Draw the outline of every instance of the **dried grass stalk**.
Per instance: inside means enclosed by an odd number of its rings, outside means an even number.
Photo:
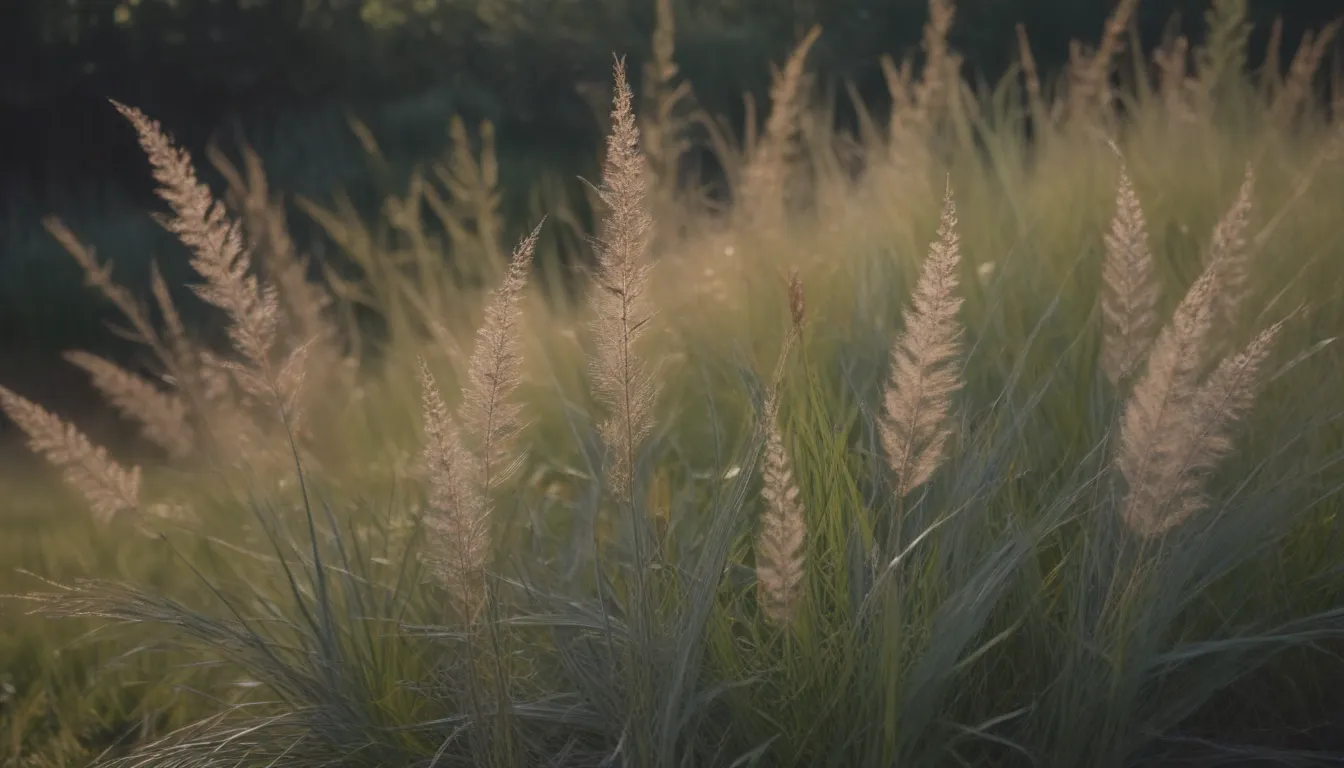
[[[655,0],[655,20],[651,43],[651,58],[645,65],[644,84],[648,113],[642,123],[641,131],[644,141],[644,153],[648,158],[655,180],[655,186],[663,195],[675,191],[679,161],[690,146],[685,134],[687,120],[679,108],[691,98],[691,89],[687,82],[676,83],[679,70],[675,60],[675,12],[673,0]]]
[[[907,143],[913,122],[914,98],[913,92],[914,82],[913,64],[909,58],[904,59],[899,69],[889,55],[883,55],[879,61],[889,95],[892,101],[888,130],[889,151],[894,152]]]
[[[777,625],[788,625],[794,618],[800,595],[805,562],[804,548],[806,533],[804,513],[789,457],[778,421],[778,393],[772,392],[765,405],[763,420],[766,431],[762,495],[766,503],[756,547],[756,571],[760,606],[766,617]]]
[[[520,299],[527,282],[541,224],[515,248],[505,280],[492,294],[469,361],[463,397],[455,422],[444,404],[428,366],[421,360],[424,429],[426,433],[424,453],[431,488],[429,513],[426,518],[431,547],[425,559],[470,620],[474,621],[486,599],[485,570],[490,548],[491,492],[518,469],[523,457],[514,451],[515,440],[522,427],[521,406],[510,399],[522,379],[519,347]]]
[[[253,251],[261,253],[267,276],[275,286],[284,317],[286,331],[294,338],[309,340],[309,358],[314,366],[332,377],[326,382],[347,389],[352,386],[353,363],[342,359],[339,334],[335,325],[327,315],[333,301],[330,293],[308,278],[309,262],[299,254],[289,233],[282,201],[271,193],[260,156],[250,147],[243,147],[245,175],[232,165],[221,152],[210,151],[211,161],[229,182],[230,193],[243,212]]]
[[[163,335],[153,326],[148,309],[127,290],[112,279],[112,263],[100,263],[93,248],[84,244],[58,219],[50,217],[44,219],[44,226],[75,260],[84,272],[87,284],[96,289],[119,310],[130,326],[122,335],[150,349],[163,365],[167,378],[192,407],[198,433],[216,449],[226,445],[236,455],[249,444],[239,436],[255,435],[259,432],[249,415],[229,399],[231,388],[227,371],[215,364],[206,350],[198,349],[190,339],[157,264],[151,262],[151,290],[165,327]]]
[[[1183,36],[1179,36],[1170,43],[1170,48],[1164,47],[1157,49],[1152,56],[1159,72],[1159,91],[1164,107],[1172,119],[1178,122],[1191,123],[1197,118],[1196,108],[1192,103],[1192,96],[1196,93],[1197,81],[1188,76],[1189,40]]]
[[[1281,62],[1284,23],[1282,14],[1274,18],[1266,47],[1262,72],[1262,86],[1271,91],[1279,86],[1282,78]]]

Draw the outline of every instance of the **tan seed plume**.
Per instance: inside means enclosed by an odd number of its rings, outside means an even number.
[[[205,349],[199,349],[190,339],[157,264],[151,262],[151,291],[165,326],[162,336],[151,321],[148,309],[127,290],[112,279],[112,264],[99,262],[93,247],[84,244],[58,219],[48,216],[43,223],[46,228],[74,259],[84,272],[87,284],[96,289],[119,310],[129,325],[129,338],[151,350],[163,365],[167,378],[191,406],[198,435],[216,448],[224,445],[236,450],[246,444],[235,437],[254,434],[257,430],[249,414],[229,400],[230,388],[228,372]]]
[[[806,531],[798,487],[794,479],[792,467],[778,422],[777,393],[772,392],[767,402],[763,416],[766,432],[762,495],[766,503],[756,549],[756,570],[760,604],[763,612],[769,620],[777,624],[786,625],[794,618],[804,571],[804,547]]]
[[[260,156],[250,147],[243,147],[245,175],[232,165],[219,151],[210,151],[210,160],[229,182],[230,192],[242,209],[253,252],[261,252],[268,280],[275,286],[287,330],[292,337],[310,340],[309,357],[314,366],[333,377],[323,383],[350,387],[348,377],[353,367],[342,360],[337,328],[327,314],[333,299],[324,288],[308,279],[309,262],[299,254],[289,234],[282,200],[271,193]]]
[[[692,97],[689,82],[676,82],[679,69],[675,60],[675,9],[673,0],[656,0],[654,26],[651,43],[651,57],[645,66],[644,77],[647,111],[640,130],[644,140],[644,153],[648,157],[655,181],[654,188],[661,194],[673,192],[676,185],[678,161],[690,147],[685,135],[687,121],[682,106]]]
[[[1111,70],[1115,57],[1123,46],[1122,38],[1130,18],[1138,4],[1138,0],[1119,0],[1107,19],[1101,42],[1095,52],[1085,56],[1077,46],[1071,46],[1068,101],[1069,119],[1076,124],[1092,125],[1099,118],[1109,112],[1114,97],[1110,81]]]
[[[1183,468],[1186,473],[1193,474],[1211,470],[1232,448],[1231,429],[1249,413],[1260,383],[1260,375],[1283,325],[1282,321],[1259,333],[1241,352],[1224,358],[1195,395],[1193,402],[1192,417],[1195,439]],[[1194,499],[1195,510],[1203,507],[1204,499]]]
[[[1159,327],[1158,306],[1161,293],[1149,244],[1145,218],[1131,180],[1122,160],[1116,203],[1116,211],[1110,232],[1105,237],[1106,254],[1102,272],[1103,284],[1102,312],[1103,316],[1103,339],[1101,362],[1108,379],[1117,385],[1132,374],[1153,342]]]
[[[612,489],[622,500],[630,498],[635,455],[653,428],[652,409],[657,397],[657,382],[635,350],[651,318],[647,293],[651,268],[647,256],[652,220],[647,204],[646,163],[639,149],[639,136],[623,62],[618,60],[614,68],[615,82],[611,133],[608,139],[600,199],[608,208],[597,250],[598,267],[597,284],[591,298],[595,311],[595,352],[590,363],[595,393],[610,415],[598,428],[611,454],[607,472]]]
[[[520,299],[531,269],[533,253],[543,224],[538,224],[531,234],[518,245],[512,256],[508,272],[503,282],[494,292],[485,309],[483,322],[477,333],[476,343],[469,361],[460,413],[465,437],[471,450],[477,455],[482,473],[479,484],[482,493],[488,493],[516,471],[524,458],[513,451],[513,443],[522,426],[522,406],[510,399],[522,379],[522,361],[519,348]]]
[[[179,379],[189,374],[195,365],[178,346],[179,337],[173,334],[181,326],[180,319],[167,296],[166,285],[162,287],[162,296],[159,292],[162,279],[156,264],[151,262],[151,275],[155,282],[155,295],[163,310],[171,334],[166,345],[151,321],[149,311],[130,291],[112,279],[113,264],[100,262],[94,248],[85,244],[58,218],[50,216],[43,219],[44,227],[78,264],[84,273],[86,284],[98,290],[122,315],[129,324],[131,340],[147,347],[157,356],[171,375]],[[185,330],[179,338],[185,343]]]
[[[1248,240],[1249,219],[1252,209],[1255,178],[1252,167],[1248,164],[1235,201],[1215,226],[1209,248],[1205,255],[1205,264],[1215,264],[1218,284],[1215,301],[1214,321],[1224,328],[1235,328],[1242,307],[1248,297],[1250,286]],[[1222,339],[1214,339],[1220,347]]]
[[[110,458],[104,448],[93,443],[71,424],[6,388],[0,385],[0,408],[28,435],[30,448],[62,471],[65,482],[85,497],[99,523],[106,524],[119,512],[138,509],[140,505],[140,467],[124,468]]]
[[[1202,492],[1202,481],[1232,449],[1232,429],[1250,410],[1259,385],[1259,376],[1284,322],[1279,322],[1262,332],[1240,352],[1224,358],[1202,386],[1198,388],[1171,421],[1169,431],[1163,435],[1163,457],[1171,460],[1147,465],[1151,476],[1131,481],[1131,489],[1122,507],[1122,518],[1131,529],[1146,537],[1157,536],[1187,520],[1207,507],[1209,502]]]
[[[914,115],[914,76],[913,65],[910,59],[906,58],[899,68],[889,55],[883,55],[879,61],[889,96],[892,102],[888,128],[888,149],[893,158],[908,144],[913,131],[917,127]]]
[[[207,349],[198,347],[190,338],[166,283],[156,263],[151,263],[151,291],[163,319],[166,353],[165,364],[175,387],[191,406],[196,425],[195,434],[202,439],[202,446],[223,457],[237,457],[253,453],[262,445],[261,432],[255,419],[235,397],[227,364]]]
[[[1182,453],[1188,444],[1192,401],[1197,390],[1202,354],[1212,325],[1217,286],[1215,265],[1209,265],[1200,275],[1176,309],[1172,319],[1161,331],[1151,350],[1143,377],[1136,384],[1123,411],[1117,467],[1128,484],[1128,494],[1122,515],[1138,530],[1147,527],[1141,520],[1151,520],[1162,514],[1158,501],[1169,496],[1180,477],[1174,474],[1181,465]]]
[[[806,299],[803,284],[797,268],[792,268],[789,273],[788,288],[789,308],[794,331],[799,333],[806,322]]]
[[[771,108],[764,132],[743,173],[742,201],[749,217],[756,225],[774,229],[783,225],[785,195],[790,165],[794,158],[800,114],[803,106],[801,96],[807,54],[820,36],[821,27],[813,27],[791,54],[782,71],[776,76],[770,92]]]
[[[167,451],[173,459],[182,459],[191,454],[194,447],[194,435],[188,420],[187,407],[180,398],[164,392],[147,380],[101,357],[82,351],[72,351],[65,354],[66,360],[87,372],[90,376],[93,384],[107,400],[126,417],[139,423],[144,437]]]
[[[885,417],[878,427],[891,467],[896,476],[898,497],[902,498],[929,479],[944,460],[944,448],[953,431],[946,423],[952,396],[962,385],[957,365],[962,331],[956,318],[963,299],[955,295],[959,257],[959,240],[956,230],[955,206],[949,181],[937,240],[932,246],[913,296],[913,304],[902,311],[905,327],[891,351],[892,369],[885,397]]]
[[[429,509],[425,519],[430,545],[424,555],[432,571],[442,582],[469,621],[476,618],[485,601],[485,568],[490,546],[489,527],[486,505],[478,487],[479,467],[475,457],[463,446],[460,433],[442,399],[433,376],[422,358],[420,362],[423,417],[425,436],[424,458],[430,486]]]
[[[151,163],[159,194],[171,207],[175,215],[160,222],[193,251],[192,266],[205,280],[205,284],[191,286],[204,301],[226,312],[230,320],[228,334],[244,363],[230,366],[240,384],[255,397],[273,399],[281,409],[296,405],[299,385],[303,382],[302,365],[306,347],[298,347],[278,370],[273,361],[279,318],[278,290],[274,285],[260,281],[252,270],[239,225],[228,217],[224,204],[215,200],[207,186],[199,182],[188,152],[176,146],[160,126],[137,109],[113,102],[118,111],[132,124]]]
[[[1197,83],[1187,75],[1189,51],[1189,40],[1183,36],[1178,36],[1168,45],[1157,49],[1152,56],[1158,70],[1159,90],[1164,107],[1174,122],[1192,123],[1197,117],[1195,106],[1191,103],[1198,89]]]
[[[164,345],[163,361],[174,379],[176,387],[194,401],[199,408],[205,408],[209,400],[209,395],[203,379],[198,370],[200,365],[199,352],[191,341],[176,305],[171,296],[171,292],[156,262],[151,262],[151,293],[163,319],[165,340]]]
[[[1262,86],[1268,85],[1272,88],[1278,86],[1283,74],[1281,70],[1280,64],[1284,27],[1282,15],[1277,15],[1272,23],[1268,41],[1265,49]]]
[[[955,3],[951,0],[928,0],[929,19],[924,28],[922,45],[925,55],[925,61],[919,80],[913,87],[912,130],[927,137],[927,132],[934,127],[941,118],[951,95],[949,84],[949,65],[953,59],[949,51],[948,36],[955,17]]]
[[[756,567],[759,602],[765,618],[778,625],[787,626],[794,619],[800,599],[805,560],[806,523],[792,466],[778,421],[779,398],[786,362],[801,333],[805,318],[805,306],[802,282],[795,271],[790,274],[789,301],[793,324],[787,336],[767,394],[761,422],[765,431],[765,451],[762,470],[765,507],[756,544]]]
[[[491,492],[517,469],[523,459],[512,448],[521,426],[521,406],[510,399],[522,379],[519,349],[520,297],[526,285],[541,224],[536,229],[516,247],[503,283],[491,293],[468,365],[462,401],[455,422],[445,405],[425,361],[420,361],[423,398],[423,421],[426,437],[424,453],[430,484],[430,511],[426,518],[431,547],[426,554],[427,561],[471,621],[476,618],[485,600],[485,570],[490,548]]]
[[[1275,95],[1269,111],[1281,127],[1286,127],[1297,117],[1301,106],[1311,92],[1312,83],[1331,44],[1340,31],[1341,21],[1335,20],[1321,29],[1319,35],[1315,35],[1310,29],[1305,32],[1291,63],[1287,79]]]

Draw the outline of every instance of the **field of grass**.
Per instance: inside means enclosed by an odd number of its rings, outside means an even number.
[[[1061,83],[1040,85],[1029,64],[990,91],[962,82],[946,43],[951,5],[932,0],[925,61],[913,77],[892,65],[893,111],[844,136],[807,88],[807,39],[780,69],[763,129],[742,147],[708,132],[733,190],[731,209],[675,182],[679,137],[704,121],[664,82],[632,109],[619,66],[602,179],[592,188],[598,231],[558,205],[523,223],[504,220],[489,148],[463,152],[386,202],[380,222],[308,201],[301,206],[353,269],[306,270],[255,164],[238,167],[228,208],[213,202],[163,128],[126,107],[163,189],[163,215],[194,291],[177,291],[148,267],[134,284],[54,219],[47,228],[87,276],[86,299],[111,302],[141,354],[131,371],[72,354],[142,439],[102,449],[41,407],[49,393],[0,377],[0,405],[37,450],[0,445],[0,709],[0,765],[287,766],[962,766],[1315,765],[1344,763],[1344,470],[1344,226],[1344,129],[1310,87],[1321,62],[1308,43],[1291,72],[1242,72],[1245,2],[1216,0],[1207,43],[1189,57],[1180,39],[1150,57],[1119,56],[1129,1],[1093,56],[1080,54]],[[589,250],[584,273],[550,256],[561,248]]]

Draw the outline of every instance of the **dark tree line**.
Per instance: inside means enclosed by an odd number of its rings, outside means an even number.
[[[127,128],[104,101],[110,97],[137,105],[164,121],[188,146],[197,145],[233,117],[262,122],[284,111],[335,103],[365,115],[383,103],[438,87],[468,120],[494,120],[504,144],[520,141],[563,149],[589,146],[597,140],[591,108],[578,85],[604,86],[612,53],[622,51],[637,62],[648,54],[654,0],[100,0],[7,0],[0,10],[0,117],[12,137],[0,150],[0,185],[20,184],[40,195],[48,184],[141,177],[141,162]],[[812,59],[813,69],[827,77],[848,79],[879,100],[883,84],[876,63],[882,53],[902,56],[918,45],[926,0],[678,0],[678,60],[683,74],[694,83],[699,102],[712,111],[733,113],[743,91],[765,91],[769,61],[782,59],[801,29],[819,22],[826,32]],[[1064,63],[1070,39],[1096,39],[1113,0],[960,0],[952,40],[971,71],[990,81],[997,79],[1016,58],[1015,23],[1026,24],[1038,62],[1047,72]],[[1302,32],[1344,12],[1344,3],[1298,0],[1251,0],[1253,62],[1263,48],[1273,18],[1285,17],[1285,56]],[[1198,38],[1205,0],[1143,0],[1135,23],[1147,47],[1155,44],[1176,18],[1184,32]]]

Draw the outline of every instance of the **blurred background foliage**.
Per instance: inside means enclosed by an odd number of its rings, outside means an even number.
[[[189,147],[196,147],[224,126],[241,124],[256,134],[287,115],[337,110],[357,114],[376,128],[393,129],[397,149],[423,152],[445,137],[446,116],[459,114],[471,125],[488,118],[497,128],[502,148],[522,143],[562,158],[568,153],[590,154],[601,132],[593,113],[604,108],[611,56],[618,53],[638,62],[648,59],[655,4],[650,0],[8,0],[0,5],[0,46],[12,59],[0,69],[0,112],[12,137],[2,149],[5,181],[41,198],[52,189],[96,179],[130,183],[142,193],[149,181],[128,130],[103,102],[107,97],[136,105],[165,123]],[[698,105],[739,125],[743,92],[763,96],[770,79],[766,61],[779,61],[808,27],[819,23],[826,32],[812,55],[811,69],[834,83],[853,82],[864,96],[878,102],[885,95],[878,57],[916,54],[927,9],[924,0],[677,0],[677,58],[683,77],[694,85]],[[1108,0],[968,0],[959,4],[950,44],[964,57],[968,72],[994,83],[1016,59],[1015,23],[1026,25],[1041,70],[1052,72],[1067,60],[1069,39],[1096,40],[1113,3]],[[1277,0],[1251,2],[1255,33],[1250,50],[1260,56],[1274,18],[1283,15],[1286,42],[1340,12],[1336,4]],[[1141,4],[1135,26],[1148,48],[1176,23],[1197,43],[1202,30],[1203,0],[1149,0]]]
[[[176,245],[144,215],[154,204],[152,179],[132,131],[106,100],[134,105],[161,122],[197,159],[207,181],[218,191],[225,181],[205,159],[214,146],[236,160],[243,145],[256,149],[273,189],[283,194],[297,245],[322,260],[324,231],[295,205],[300,196],[329,206],[344,198],[363,219],[382,218],[388,196],[404,194],[415,169],[452,151],[451,123],[458,118],[475,140],[487,123],[493,135],[507,238],[543,213],[570,216],[587,231],[586,190],[577,178],[594,178],[609,102],[612,56],[625,55],[637,80],[653,57],[656,0],[2,0],[0,12],[0,119],[11,137],[0,145],[0,346],[11,360],[49,358],[61,346],[96,344],[106,336],[97,310],[69,304],[80,279],[77,269],[41,227],[41,217],[54,213],[104,250],[129,282],[142,285],[153,258],[174,276]],[[890,105],[881,58],[921,63],[920,40],[928,12],[927,0],[674,0],[676,81],[692,89],[687,111],[722,117],[721,128],[741,138],[749,115],[759,123],[769,88],[771,72],[813,24],[824,31],[808,58],[812,98],[830,102],[827,113],[845,130],[857,126],[853,96],[881,116]],[[1019,56],[1015,25],[1023,24],[1042,78],[1053,81],[1068,61],[1070,40],[1097,41],[1114,0],[961,0],[949,38],[967,77],[988,86],[1013,73]],[[1278,0],[1251,0],[1250,67],[1262,64],[1274,21],[1282,18],[1281,66],[1286,66],[1304,32],[1326,23],[1343,10],[1336,4]],[[1146,52],[1179,33],[1200,44],[1208,0],[1143,0],[1130,26]],[[712,183],[717,170],[707,136],[691,133],[692,150],[684,161]],[[36,348],[37,358],[18,353],[15,347]],[[542,244],[564,257],[565,244]]]

